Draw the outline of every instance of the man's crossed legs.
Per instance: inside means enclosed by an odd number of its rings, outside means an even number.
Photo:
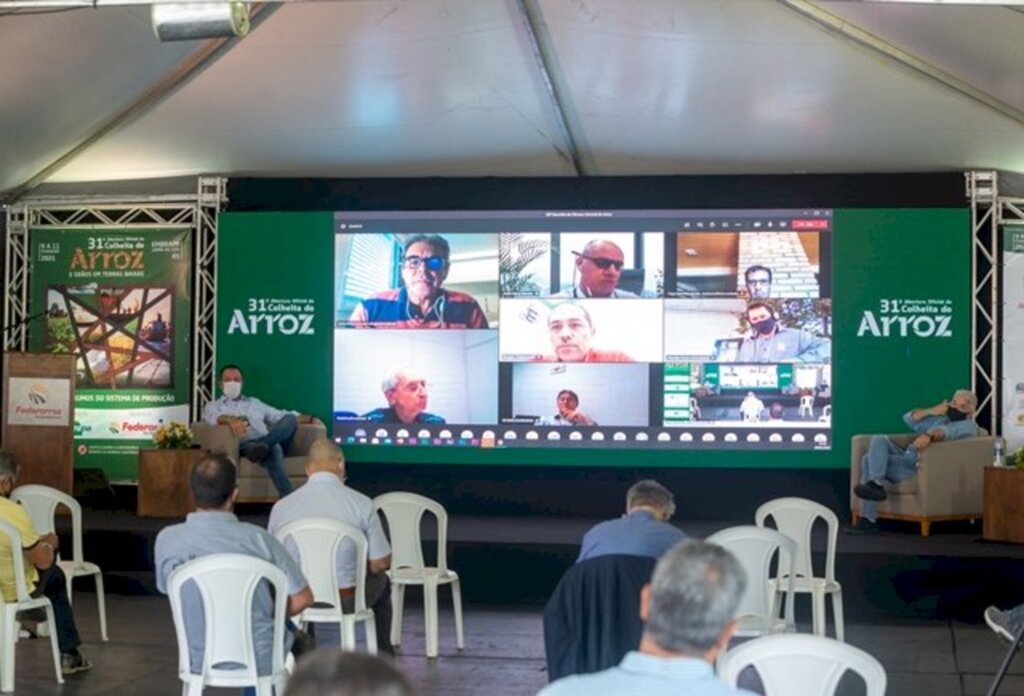
[[[918,452],[913,448],[904,448],[894,443],[886,436],[876,435],[871,438],[868,449],[861,461],[860,482],[854,489],[854,493],[862,500],[860,513],[862,520],[848,530],[852,532],[877,532],[877,502],[888,498],[884,486],[885,481],[897,483],[916,475],[917,468]]]
[[[272,425],[267,434],[261,437],[241,442],[239,446],[240,454],[266,469],[280,496],[283,497],[293,491],[293,487],[287,473],[284,462],[284,451],[291,443],[297,428],[297,418],[291,414],[287,414]]]

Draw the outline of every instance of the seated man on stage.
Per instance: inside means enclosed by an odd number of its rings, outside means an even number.
[[[55,561],[58,544],[56,533],[38,534],[25,508],[9,499],[17,483],[19,468],[10,452],[0,451],[0,518],[20,531],[23,547],[17,551],[23,554],[26,562],[24,566],[27,589],[33,597],[45,596],[52,604],[61,659],[61,672],[68,675],[91,669],[92,665],[79,651],[80,640],[67,591],[66,576]],[[6,602],[17,600],[11,545],[6,535],[0,535],[0,589]]]
[[[282,411],[266,404],[259,399],[242,395],[243,371],[236,365],[226,365],[221,369],[220,376],[222,397],[206,404],[203,413],[203,420],[212,425],[229,425],[234,435],[240,439],[239,453],[266,469],[280,496],[288,495],[293,488],[284,466],[284,452],[295,435],[297,424],[317,422],[314,417],[290,411]]]
[[[713,666],[717,657],[727,646],[736,626],[733,618],[748,581],[740,564],[730,552],[718,546],[699,541],[684,541],[670,548],[657,563],[650,583],[643,587],[640,598],[640,616],[645,625],[638,649],[627,653],[618,666],[599,672],[565,677],[553,682],[539,692],[538,696],[569,696],[597,694],[686,694],[706,696],[754,696],[751,692],[730,687],[716,677]]]
[[[904,424],[920,435],[906,448],[900,447],[883,435],[872,436],[868,449],[861,462],[861,482],[854,487],[854,493],[863,500],[861,507],[861,520],[846,530],[850,533],[878,533],[876,503],[886,499],[885,481],[896,483],[914,476],[917,470],[919,453],[935,442],[973,437],[978,434],[978,428],[972,417],[977,405],[977,397],[972,391],[962,389],[956,391],[951,400],[941,402],[934,406],[914,409],[903,415]]]
[[[425,411],[428,401],[428,391],[426,379],[411,369],[399,368],[386,375],[382,382],[382,388],[388,407],[375,409],[361,416],[367,421],[377,423],[412,424],[443,424],[447,421],[442,417]]]
[[[590,529],[584,536],[577,562],[604,555],[621,554],[647,556],[657,559],[668,549],[681,540],[686,538],[686,534],[667,522],[675,512],[674,496],[669,490],[656,481],[647,478],[636,483],[628,489],[626,501],[627,509],[625,515],[617,519],[603,522]]]
[[[377,645],[379,652],[394,655],[394,650],[390,642],[390,630],[392,613],[389,578],[386,572],[390,566],[391,549],[379,518],[369,497],[345,485],[345,460],[341,450],[332,440],[320,439],[312,444],[306,466],[307,482],[291,494],[275,503],[270,514],[267,530],[276,537],[284,526],[292,522],[314,518],[331,518],[359,529],[367,539],[368,568],[355,567],[355,546],[346,540],[336,558],[337,585],[344,612],[354,612],[356,573],[365,574],[365,605],[374,611]],[[298,550],[286,539],[286,548],[299,561]],[[323,635],[318,631],[318,642],[324,646]]]

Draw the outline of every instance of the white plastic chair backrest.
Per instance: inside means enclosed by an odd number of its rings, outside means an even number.
[[[731,527],[720,531],[708,537],[705,542],[723,546],[736,557],[747,575],[747,586],[735,613],[737,618],[747,616],[771,617],[774,598],[769,586],[773,558],[778,556],[777,575],[789,579],[788,583],[780,588],[787,592],[785,607],[785,619],[788,624],[793,625],[794,610],[791,560],[796,554],[796,544],[790,538],[775,530],[750,525]]]
[[[367,540],[362,531],[355,527],[330,518],[309,518],[304,520],[298,520],[285,525],[277,532],[277,538],[289,548],[288,539],[294,542],[299,554],[299,563],[303,574],[309,583],[316,603],[337,607],[340,603],[339,588],[337,576],[337,555],[348,550],[343,541],[348,540],[354,544],[356,577],[355,612],[365,611],[365,570],[367,566]]]
[[[834,693],[844,673],[848,670],[854,671],[864,679],[866,686],[866,696],[884,696],[888,679],[883,667],[874,657],[860,649],[830,638],[803,634],[775,634],[745,642],[729,650],[722,658],[719,674],[726,683],[735,686],[741,672],[750,665],[755,668],[765,689],[765,696],[830,696]]]
[[[284,571],[264,560],[243,554],[211,554],[191,561],[174,570],[168,579],[168,591],[179,649],[179,674],[185,675],[191,673],[188,643],[182,601],[182,588],[190,581],[194,582],[201,599],[205,628],[203,663],[203,674],[228,677],[233,680],[244,678],[255,684],[258,676],[252,629],[252,615],[254,595],[261,581],[267,580],[273,588],[274,608],[272,674],[279,674],[284,668],[284,633],[288,584]],[[226,663],[243,665],[243,669],[225,669],[216,667]]]
[[[70,510],[72,519],[72,553],[70,558],[65,554],[61,554],[64,560],[71,560],[77,565],[83,560],[82,527],[82,512],[80,504],[72,497],[54,488],[42,485],[30,484],[17,487],[12,491],[10,499],[21,504],[26,509],[38,534],[46,534],[55,532],[55,515],[58,505],[64,505]]]
[[[784,497],[771,500],[761,505],[755,513],[755,522],[758,527],[767,527],[768,518],[772,519],[777,530],[794,541],[797,546],[797,554],[792,566],[796,577],[814,577],[811,547],[811,536],[813,527],[818,519],[823,519],[827,527],[828,542],[826,552],[825,579],[831,581],[835,580],[835,563],[839,525],[838,517],[828,508],[816,502],[798,497]]]
[[[25,576],[25,563],[21,533],[13,525],[0,519],[0,533],[6,535],[11,546],[11,554],[13,562],[16,594],[16,601],[21,602],[30,599]],[[4,601],[2,594],[0,594],[0,606]]]
[[[421,569],[425,567],[422,548],[421,531],[421,522],[424,512],[429,512],[435,515],[437,522],[437,566],[442,573],[447,571],[446,553],[448,517],[444,508],[437,502],[424,496],[407,492],[393,492],[377,496],[373,501],[374,509],[382,512],[387,522],[392,550],[392,558],[391,565],[392,569],[407,568]]]
[[[831,404],[824,406],[823,409],[822,415],[824,416],[831,417],[832,409],[832,408]]]
[[[800,397],[800,403],[801,407],[813,407],[815,399],[814,395],[804,395]]]

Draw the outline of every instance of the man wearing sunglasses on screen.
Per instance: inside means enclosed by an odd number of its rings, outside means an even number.
[[[415,235],[406,241],[401,263],[402,287],[377,293],[361,302],[352,313],[349,322],[357,326],[402,329],[487,329],[488,322],[476,300],[467,294],[441,288],[450,270],[450,249],[448,241],[439,235]]]
[[[576,255],[575,270],[578,274],[578,281],[572,289],[553,295],[557,298],[636,298],[637,294],[617,288],[624,264],[624,254],[617,244],[606,240],[590,240],[581,252],[571,252]]]

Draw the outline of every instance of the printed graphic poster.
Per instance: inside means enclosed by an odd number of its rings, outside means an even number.
[[[1009,227],[1004,229],[1004,241],[1002,297],[1003,334],[1002,339],[1003,382],[1002,387],[1002,434],[1006,441],[1006,454],[1011,455],[1024,446],[1024,357],[1020,354],[1024,346],[1024,229]]]
[[[154,431],[168,422],[189,420],[190,232],[184,229],[126,230],[32,230],[32,313],[47,312],[29,328],[32,351],[71,353],[76,357],[75,428],[75,467],[103,469],[111,480],[136,479],[138,448],[151,446]]]

